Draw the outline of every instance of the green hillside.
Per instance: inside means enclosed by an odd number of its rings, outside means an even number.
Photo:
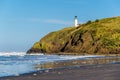
[[[85,24],[81,24],[79,27],[75,28],[76,27],[71,27],[65,28],[61,30],[49,33],[49,34],[44,37],[39,41],[34,44],[32,48],[27,51],[29,53],[46,53],[50,54],[57,53],[55,54],[63,53],[80,54],[85,54],[83,53],[90,54],[119,54],[120,50],[120,17],[114,17],[112,18],[105,18],[100,20],[96,20],[92,22],[90,21],[86,22]]]

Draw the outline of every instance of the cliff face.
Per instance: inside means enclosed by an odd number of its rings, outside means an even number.
[[[59,54],[60,52],[69,53],[74,54],[72,53],[81,54],[85,53],[92,54],[99,54],[97,53],[104,54],[118,54],[120,51],[120,17],[115,17],[111,18],[107,18],[99,20],[93,21],[95,22],[88,21],[87,23],[83,24],[76,28],[74,27],[69,28],[65,28],[61,30],[49,33],[49,34],[44,37],[39,41],[34,44],[32,48],[27,51],[27,53],[45,53],[52,54],[54,53]]]

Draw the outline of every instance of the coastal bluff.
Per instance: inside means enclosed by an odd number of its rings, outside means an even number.
[[[120,17],[118,16],[119,17],[106,18],[98,20],[98,19],[94,21],[89,21],[83,24],[79,25],[79,27],[68,27],[58,31],[52,32],[48,34],[39,41],[35,43],[34,44],[27,52],[28,54],[33,53],[38,53],[55,54],[65,53],[74,54],[107,54],[119,54],[120,50]]]

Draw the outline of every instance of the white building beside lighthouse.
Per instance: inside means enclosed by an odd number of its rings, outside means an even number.
[[[74,21],[74,26],[77,27],[79,26],[78,21],[78,19],[76,15]]]

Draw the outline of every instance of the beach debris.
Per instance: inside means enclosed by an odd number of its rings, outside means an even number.
[[[62,65],[67,65],[65,63]]]
[[[54,68],[50,67],[48,69],[50,70]]]
[[[58,74],[61,74],[61,72],[58,72]]]
[[[50,72],[48,71],[50,70],[45,70],[46,73]]]
[[[59,64],[57,62],[54,64]]]
[[[82,64],[86,64],[88,62],[83,61]]]
[[[37,70],[40,70],[42,68],[37,68]]]
[[[38,74],[34,73],[33,76],[36,76]]]
[[[77,64],[77,61],[74,61],[71,63],[76,64]]]
[[[17,73],[13,75],[18,76],[20,75]]]
[[[42,73],[44,71],[39,71],[39,73]]]

